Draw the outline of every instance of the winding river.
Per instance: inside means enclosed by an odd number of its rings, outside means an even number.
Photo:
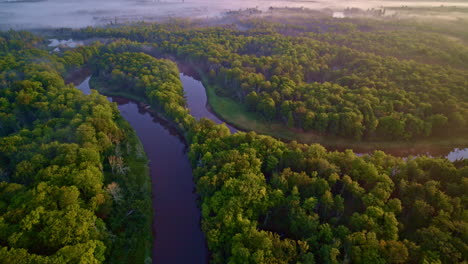
[[[153,263],[169,263],[173,264],[184,263],[208,263],[208,253],[204,235],[200,228],[200,211],[197,205],[197,197],[192,172],[186,153],[186,146],[180,135],[165,121],[153,116],[136,102],[118,97],[107,97],[111,101],[116,102],[122,115],[136,131],[142,143],[150,161],[150,171],[152,179],[153,201],[153,208],[155,212],[153,227],[155,238],[153,249]],[[187,103],[192,115],[198,119],[205,117],[210,119],[219,124],[224,122],[208,110],[206,91],[202,83],[191,76],[182,73],[180,76],[187,99]],[[451,161],[468,158],[468,149],[455,149],[446,156]],[[90,94],[89,76],[77,87],[86,94]],[[227,125],[233,133],[237,131],[234,127]]]
[[[167,263],[176,264],[184,264],[188,263],[199,264],[204,264],[208,262],[208,253],[204,235],[201,230],[200,225],[201,214],[197,204],[197,197],[191,167],[186,154],[186,145],[178,133],[166,122],[153,116],[138,104],[133,101],[118,97],[107,97],[111,101],[116,102],[121,114],[135,130],[143,145],[150,162],[150,173],[152,178],[153,206],[154,211],[153,232],[155,238],[153,248],[153,263],[163,264]],[[86,94],[90,93],[89,81],[90,76],[77,87]]]

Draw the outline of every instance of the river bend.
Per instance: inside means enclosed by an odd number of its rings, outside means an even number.
[[[199,264],[207,264],[208,254],[205,237],[200,228],[201,213],[197,205],[198,197],[195,192],[195,185],[189,160],[186,154],[186,145],[176,130],[164,121],[153,116],[135,102],[119,97],[107,97],[111,101],[116,102],[121,114],[130,124],[136,132],[143,145],[149,161],[150,173],[152,180],[152,200],[154,213],[153,228],[154,235],[153,254],[153,263],[162,264],[184,264],[188,263]],[[86,94],[90,94],[89,77],[77,87]]]
[[[186,154],[186,145],[177,131],[164,121],[153,116],[146,110],[133,101],[117,97],[107,97],[111,101],[116,102],[121,114],[135,130],[143,145],[149,160],[150,172],[152,180],[153,202],[154,215],[153,228],[155,239],[153,247],[153,263],[191,264],[208,263],[208,254],[205,238],[200,228],[200,211],[197,205],[197,196],[195,192],[195,185],[190,164]],[[180,76],[184,89],[188,107],[192,115],[198,119],[205,117],[210,119],[219,124],[224,122],[208,109],[206,92],[202,82],[182,73]],[[468,149],[454,149],[445,157],[451,161],[468,158]],[[86,94],[90,94],[89,76],[77,87]],[[234,127],[227,125],[233,133],[237,131]]]

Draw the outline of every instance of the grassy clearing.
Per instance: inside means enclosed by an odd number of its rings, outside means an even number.
[[[319,143],[332,150],[338,150],[353,149],[355,153],[364,152],[370,152],[376,150],[382,150],[390,154],[399,155],[403,155],[423,153],[441,153],[446,152],[455,147],[468,147],[468,138],[449,138],[427,139],[416,141],[359,141],[331,136],[320,135],[313,132],[305,132],[299,129],[292,129],[288,128],[283,124],[277,121],[268,121],[258,114],[248,111],[244,105],[240,104],[229,98],[218,96],[215,92],[216,87],[208,84],[206,76],[202,76],[202,81],[207,91],[208,102],[212,109],[222,120],[242,130],[249,131],[254,131],[261,134],[266,134],[284,140],[294,140],[304,143]]]

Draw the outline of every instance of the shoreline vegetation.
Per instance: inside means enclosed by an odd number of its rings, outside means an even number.
[[[118,91],[110,88],[106,84],[106,80],[100,78],[93,75],[90,80],[90,85],[91,89],[95,89],[101,94],[105,96],[116,97],[127,99],[136,103],[139,107],[143,108],[154,117],[164,122],[164,125],[168,125],[172,129],[176,130],[181,140],[183,140],[184,144],[188,147],[189,145],[187,142],[187,135],[186,131],[182,130],[180,126],[170,118],[166,116],[164,112],[157,110],[155,106],[150,103],[146,97],[133,94],[126,92],[121,89]]]

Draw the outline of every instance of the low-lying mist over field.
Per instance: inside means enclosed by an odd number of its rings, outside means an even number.
[[[414,7],[434,7],[447,6],[468,7],[468,1],[437,1],[433,2],[419,1],[346,1],[304,0],[283,0],[277,1],[255,0],[234,0],[230,1],[224,0],[153,0],[144,1],[132,0],[101,0],[97,1],[87,0],[80,1],[68,0],[0,0],[0,28],[5,29],[11,28],[16,29],[51,27],[72,27],[77,28],[86,26],[107,24],[111,22],[143,21],[156,21],[176,17],[203,18],[221,16],[224,12],[248,8],[257,8],[264,11],[271,7],[300,7],[319,10],[326,9],[337,11],[341,11],[346,8],[353,7],[364,9],[372,8],[409,6]]]

